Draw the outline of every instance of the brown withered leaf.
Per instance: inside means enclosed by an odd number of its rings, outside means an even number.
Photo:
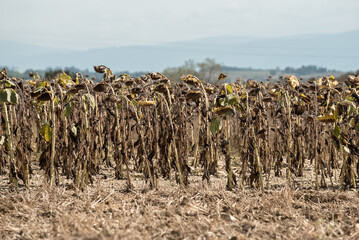
[[[4,67],[0,73],[0,80],[6,79],[8,77],[7,72],[5,68]]]
[[[226,80],[224,79],[227,78],[227,75],[226,75],[222,73],[221,72],[218,78],[218,81]]]

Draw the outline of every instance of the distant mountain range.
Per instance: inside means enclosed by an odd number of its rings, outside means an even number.
[[[200,62],[207,58],[213,58],[220,64],[228,66],[262,68],[266,69],[280,67],[299,67],[303,65],[314,65],[342,71],[359,70],[359,31],[327,34],[315,34],[270,38],[258,38],[235,36],[206,38],[194,40],[163,44],[152,46],[135,46],[102,48],[79,51],[36,46],[12,41],[0,40],[0,65],[17,68],[21,70],[30,69],[44,69],[48,67],[67,67],[74,66],[81,69],[91,69],[93,65],[103,64],[116,71],[161,71],[167,67],[178,66],[190,59]]]

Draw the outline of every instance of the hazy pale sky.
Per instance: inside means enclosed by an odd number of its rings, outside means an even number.
[[[1,4],[0,39],[19,41],[38,45],[62,48],[80,49],[97,48],[113,46],[160,44],[161,43],[195,39],[214,36],[241,35],[250,36],[269,37],[310,33],[342,32],[359,29],[359,0],[210,0],[82,0],[63,0],[59,1],[51,0],[4,0]]]

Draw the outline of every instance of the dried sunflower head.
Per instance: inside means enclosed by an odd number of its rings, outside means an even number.
[[[205,87],[205,89],[206,93],[210,95],[214,93],[215,92],[215,88],[212,86],[207,86],[209,87]]]
[[[259,86],[258,82],[250,79],[250,80],[247,81],[247,86],[251,88],[258,88]]]
[[[202,92],[198,90],[197,91],[195,90],[190,90],[192,91],[188,91],[186,95],[186,99],[188,100],[192,100],[194,101],[198,99],[202,96]]]
[[[349,85],[355,86],[359,86],[359,75],[357,76],[349,75],[347,78],[347,83],[348,81]]]
[[[222,115],[230,113],[234,113],[234,109],[230,106],[223,106],[225,107],[220,107],[214,108],[213,112],[218,115]]]
[[[295,78],[297,77],[293,75],[291,76],[287,76],[284,78],[289,84],[294,91],[298,86],[299,88],[300,84],[297,78]]]
[[[140,101],[138,102],[139,106],[144,107],[149,107],[157,105],[156,104],[156,102],[154,101]]]
[[[105,73],[105,71],[107,68],[107,67],[103,65],[98,65],[100,66],[93,66],[94,70],[98,73]]]
[[[47,91],[44,92],[36,98],[36,100],[43,101],[50,101],[51,99],[51,92]]]
[[[103,83],[99,83],[97,84],[93,87],[93,90],[96,92],[103,92],[107,89],[107,85]]]
[[[195,86],[199,86],[200,84],[200,82],[198,78],[192,75],[184,75],[186,76],[182,76],[181,79],[183,81],[187,84]]]

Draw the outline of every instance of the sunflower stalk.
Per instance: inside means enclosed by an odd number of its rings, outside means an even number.
[[[7,107],[6,102],[3,102],[3,107],[5,115],[5,122],[6,134],[7,144],[9,149],[10,161],[10,169],[9,174],[10,182],[12,183],[12,187],[18,192],[18,179],[17,179],[15,166],[16,166],[14,155],[12,139],[11,123],[10,125],[8,110]]]
[[[315,146],[315,186],[316,190],[319,190],[319,181],[318,176],[319,172],[318,165],[319,160],[318,159],[318,128],[317,124],[318,125],[317,121],[314,120],[314,128]],[[315,82],[315,102],[314,106],[315,110],[315,116],[318,116],[318,111],[317,106],[318,102],[317,89],[317,85]]]
[[[291,157],[292,135],[292,130],[291,111],[291,101],[288,92],[285,92],[285,97],[287,109],[288,117],[288,129],[287,148],[287,154],[286,152],[287,160],[287,165],[288,163],[287,172],[287,183],[289,187],[291,184],[291,175],[292,161]]]
[[[49,88],[51,93],[51,97],[50,106],[51,104],[50,110],[52,125],[51,147],[50,158],[50,170],[49,168],[50,174],[50,181],[49,185],[51,189],[52,187],[54,182],[55,176],[55,168],[54,164],[55,158],[55,154],[56,134],[56,124],[55,105],[54,101],[55,95],[55,94],[51,86],[49,86]]]
[[[183,186],[183,180],[181,166],[179,160],[175,136],[174,125],[172,119],[172,117],[169,105],[164,95],[158,92],[157,93],[160,97],[164,99],[165,104],[169,117],[172,134],[172,145],[174,150],[175,156],[176,165],[179,179],[180,185],[181,186]],[[167,88],[167,92],[169,97],[169,101],[171,101],[168,89]]]

